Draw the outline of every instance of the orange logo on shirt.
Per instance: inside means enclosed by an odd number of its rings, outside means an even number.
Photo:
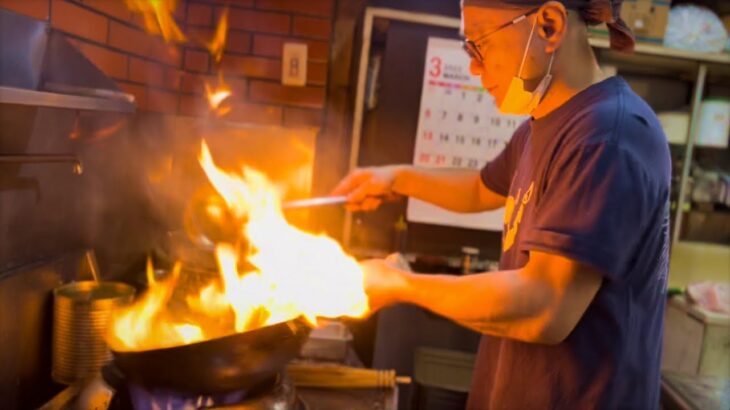
[[[522,220],[524,209],[531,199],[535,182],[531,182],[530,186],[523,195],[521,187],[518,191],[516,197],[510,196],[506,199],[504,219],[503,248],[503,252],[508,251],[514,244],[515,238],[519,229],[519,226]],[[514,212],[517,204],[519,204],[519,208],[516,214]]]

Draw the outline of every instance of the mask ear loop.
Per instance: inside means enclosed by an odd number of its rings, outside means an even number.
[[[551,75],[551,72],[553,64],[556,51],[553,51],[553,53],[551,53],[551,57],[549,63],[546,75]]]
[[[521,79],[522,70],[523,70],[526,59],[527,54],[533,38],[533,36],[536,26],[537,20],[537,16],[533,22],[533,23],[528,41],[524,51],[521,63],[518,72],[517,77]]]

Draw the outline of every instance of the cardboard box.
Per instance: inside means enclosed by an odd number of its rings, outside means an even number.
[[[622,3],[621,17],[633,31],[638,41],[640,42],[663,43],[664,36],[667,26],[669,13],[671,2],[667,0],[627,0]],[[605,24],[590,28],[590,32],[595,35],[604,36],[608,36],[608,30]]]

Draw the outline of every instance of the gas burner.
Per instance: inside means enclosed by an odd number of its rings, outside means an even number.
[[[306,406],[297,396],[294,386],[289,377],[282,373],[254,389],[242,390],[236,390],[224,393],[210,394],[201,394],[180,392],[144,387],[125,381],[117,369],[107,365],[103,372],[104,379],[116,391],[109,404],[108,410],[124,409],[145,410],[168,409],[176,410],[219,409],[254,410],[306,410]]]

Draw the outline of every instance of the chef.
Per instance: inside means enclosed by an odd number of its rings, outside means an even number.
[[[619,16],[621,0],[462,0],[464,47],[471,59],[471,72],[479,77],[503,113],[530,115],[529,119],[516,130],[504,151],[480,171],[432,169],[403,165],[356,169],[339,184],[334,193],[348,196],[352,210],[372,210],[393,194],[417,198],[456,212],[477,212],[505,207],[500,271],[466,276],[420,275],[403,271],[380,259],[363,262],[370,305],[375,309],[395,303],[416,304],[484,334],[477,356],[468,409],[657,409],[659,404],[660,356],[668,263],[669,232],[670,152],[654,112],[620,77],[607,77],[599,67],[588,41],[587,26],[607,22],[612,49],[632,51],[635,39]]]

